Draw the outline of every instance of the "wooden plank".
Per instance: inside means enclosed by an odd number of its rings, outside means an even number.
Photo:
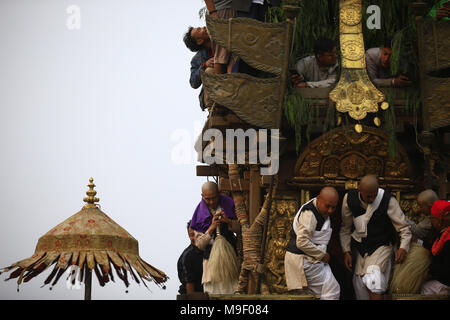
[[[302,94],[303,97],[308,98],[319,98],[328,99],[328,96],[332,89],[333,88],[296,88],[295,91],[301,94]]]
[[[261,195],[260,182],[261,178],[259,168],[257,165],[252,165],[249,173],[250,177],[249,196],[249,221],[252,225],[260,211],[261,207]],[[248,281],[248,294],[257,294],[257,278],[251,272]]]
[[[232,189],[231,186],[229,179],[224,178],[220,178],[219,183],[219,190],[222,191],[240,191],[237,189]],[[249,191],[249,181],[247,180],[241,179],[240,181],[242,189],[242,191]]]
[[[261,184],[261,186],[269,186],[272,180],[271,181],[271,176],[267,175],[263,175],[265,176],[261,176],[260,182]]]
[[[200,165],[196,166],[196,176],[218,176],[219,174],[218,168],[216,167],[212,167],[207,165],[205,166]]]
[[[259,213],[261,206],[261,199],[260,180],[261,178],[258,166],[252,166],[250,170],[249,203],[249,220],[251,225]]]
[[[332,90],[331,86],[328,88],[296,88],[295,91],[301,94],[304,98],[313,99],[328,99],[329,94]],[[388,91],[391,91],[394,95],[394,99],[405,99],[407,89],[403,88],[398,88],[382,87],[378,87],[378,88],[382,93],[386,95]]]

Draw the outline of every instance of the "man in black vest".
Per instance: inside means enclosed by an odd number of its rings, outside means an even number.
[[[341,245],[345,254],[344,263],[347,269],[352,272],[352,265],[351,244],[356,251],[356,260],[353,278],[355,292],[357,300],[377,300],[382,299],[382,294],[387,290],[391,269],[392,255],[394,248],[396,233],[400,235],[400,246],[395,255],[395,263],[402,263],[406,256],[412,235],[410,230],[410,226],[396,199],[388,192],[380,188],[377,177],[373,175],[367,175],[361,179],[358,190],[350,190],[344,197],[342,207],[342,223],[340,233]],[[352,224],[355,228],[352,233]]]
[[[294,218],[293,225],[290,235],[290,239],[285,256],[285,273],[288,290],[294,293],[305,291],[309,293],[320,295],[321,300],[338,300],[340,296],[340,287],[333,275],[329,264],[330,256],[327,252],[327,246],[332,234],[331,223],[329,216],[335,211],[339,201],[339,197],[337,191],[331,187],[326,187],[321,190],[319,195],[303,205]]]

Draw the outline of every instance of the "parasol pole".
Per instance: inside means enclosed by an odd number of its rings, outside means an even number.
[[[91,300],[92,284],[92,270],[88,268],[87,263],[85,266],[85,281],[84,279],[85,287],[85,296],[84,300]]]

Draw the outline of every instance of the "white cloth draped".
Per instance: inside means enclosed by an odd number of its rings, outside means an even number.
[[[340,296],[340,287],[333,274],[329,265],[319,260],[304,254],[294,254],[286,251],[285,262],[285,271],[287,284],[289,290],[305,287],[305,283],[304,279],[306,279],[306,290],[310,293],[320,295],[320,300],[338,300]],[[296,233],[309,231],[312,235],[310,242],[320,250],[325,253],[332,233],[331,223],[329,218],[326,219],[320,231],[315,229],[316,222],[311,226],[302,225],[302,219],[299,219],[301,211],[306,204],[313,202],[315,206],[314,198],[302,206],[294,218],[293,227]],[[302,214],[309,214],[313,215],[312,211],[306,211]]]
[[[354,224],[355,228],[354,232],[352,234],[353,239],[357,241],[357,242],[361,242],[363,238],[367,237],[367,225],[371,218],[373,214],[378,208],[380,204],[384,194],[384,190],[381,188],[379,188],[377,196],[373,203],[369,204],[367,207],[365,214],[359,216],[353,219]]]
[[[339,300],[340,294],[340,287],[338,283],[333,274],[329,265],[322,262],[316,263],[309,263],[305,258],[303,262],[303,267],[308,284],[307,291],[314,294],[320,295],[320,300]]]

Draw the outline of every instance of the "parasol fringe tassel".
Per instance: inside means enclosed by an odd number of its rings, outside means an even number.
[[[142,264],[146,266],[152,270],[156,272],[161,276],[165,276],[164,272],[163,272],[160,270],[151,265],[144,260],[140,258],[139,259],[139,260]]]
[[[111,251],[107,251],[107,254],[109,258],[110,258],[113,263],[114,264],[119,267],[123,267],[124,265],[123,259],[116,253]]]
[[[132,267],[131,266],[130,262],[127,259],[126,262],[128,264],[130,273],[135,281],[139,284],[140,284],[140,282],[136,275],[135,274]]]
[[[108,268],[103,265],[99,265],[99,268],[101,272],[102,278],[105,284],[109,282],[110,281],[109,277]]]
[[[155,282],[155,283],[159,284],[164,282],[167,281],[168,277],[162,272],[156,268],[145,262],[143,259],[139,258],[138,260],[139,262],[146,271],[148,272]]]
[[[80,251],[78,261],[78,266],[81,271],[83,271],[85,268],[86,252],[87,251]]]
[[[120,267],[113,263],[113,265],[116,271],[117,276],[118,274],[119,279],[123,281],[126,287],[130,286],[129,285],[128,281],[123,270],[126,272],[126,270],[121,267]]]
[[[152,281],[151,277],[149,277],[148,272],[143,268],[139,262],[138,256],[133,256],[128,258],[130,259],[128,260],[130,265],[139,276],[142,280],[142,278],[150,282]]]
[[[51,282],[56,274],[58,270],[58,268],[56,264],[54,268],[52,271],[45,281],[44,280],[44,284],[40,287],[42,288]],[[46,267],[44,270],[47,269]]]
[[[17,268],[17,269],[10,274],[9,278],[5,279],[5,281],[6,281],[17,278],[18,276],[19,278],[21,271],[22,273],[22,268],[18,267]]]
[[[26,283],[28,282],[35,277],[40,274],[40,272],[35,270],[29,270],[27,274],[24,277],[23,282]]]
[[[150,290],[142,276],[138,273],[139,277],[140,277],[141,281],[146,288],[151,292],[151,290]],[[150,281],[152,280],[147,280]]]
[[[116,271],[116,273],[120,280],[121,279],[123,282],[123,277],[120,267],[118,266],[113,262],[113,266]]]
[[[102,276],[99,271],[98,268],[97,264],[95,264],[93,269],[96,275],[100,285],[102,288],[105,284],[105,283]]]
[[[24,277],[24,278],[23,282],[25,283],[29,281],[33,278],[40,274],[46,268],[35,268],[35,266],[38,262],[40,260],[37,260],[29,266],[27,268],[27,273]]]
[[[108,264],[109,266],[108,271],[111,281],[115,283],[115,280],[113,275],[113,271],[111,265],[112,262],[111,261],[109,257],[108,260]]]
[[[83,283],[84,279],[84,275],[85,271],[84,262],[81,266],[81,268],[79,264],[78,267],[79,265],[80,275],[80,282]]]
[[[128,288],[129,284],[130,285],[128,280],[127,269],[124,267],[122,267],[123,275],[124,282],[127,288]]]
[[[59,268],[58,272],[51,286],[55,286],[61,277],[65,272],[67,268]]]
[[[23,277],[26,271],[26,269],[22,269],[21,273],[20,274],[19,278],[17,282],[18,287],[19,289],[19,287],[22,282]]]
[[[154,276],[151,271],[150,272],[142,262],[142,259],[138,258],[136,262],[139,266],[141,269],[144,274],[145,272],[145,277],[149,282],[153,281],[156,282],[156,280]]]
[[[2,268],[0,274],[13,270],[9,276],[5,281],[18,278],[18,287],[23,282],[27,282],[34,278],[46,270],[53,266],[52,270],[45,280],[41,288],[50,284],[50,290],[58,283],[61,277],[67,270],[71,266],[77,266],[80,270],[79,277],[79,281],[83,283],[85,276],[85,266],[94,271],[101,287],[110,281],[115,282],[115,277],[112,269],[114,268],[117,276],[125,285],[128,288],[130,284],[127,271],[129,271],[133,280],[138,284],[142,282],[149,291],[151,290],[146,282],[153,282],[163,289],[167,288],[162,284],[170,278],[162,272],[142,259],[137,255],[126,255],[104,250],[96,252],[85,251],[63,252],[41,252],[31,258],[22,260],[8,267]]]

